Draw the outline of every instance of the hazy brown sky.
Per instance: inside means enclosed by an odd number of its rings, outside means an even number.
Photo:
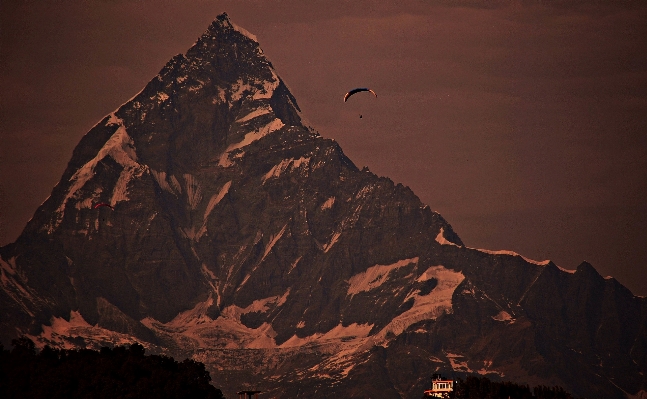
[[[233,21],[256,35],[264,51],[296,97],[308,122],[324,136],[336,139],[355,164],[410,187],[422,200],[444,216],[469,247],[511,250],[536,260],[549,259],[570,270],[586,259],[603,275],[612,275],[638,295],[647,295],[647,16],[647,2],[641,1],[357,1],[98,1],[0,1],[0,6],[0,246],[15,240],[33,213],[58,181],[79,139],[99,120],[142,89],[173,55],[186,51],[217,15],[225,10]],[[356,86],[371,86],[380,97],[356,96],[345,105],[342,94]]]

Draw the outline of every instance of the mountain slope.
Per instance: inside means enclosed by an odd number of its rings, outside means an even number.
[[[589,264],[582,264],[574,274],[563,271],[550,262],[533,262],[513,253],[468,249],[441,215],[430,210],[408,188],[358,168],[344,154],[338,144],[304,125],[297,102],[262,52],[254,36],[233,24],[223,13],[185,54],[175,56],[140,93],[98,123],[80,141],[61,179],[15,243],[0,249],[2,281],[0,334],[4,342],[25,333],[40,343],[65,347],[98,346],[139,340],[152,350],[206,362],[216,384],[229,396],[240,388],[255,386],[281,397],[315,396],[386,397],[419,396],[436,370],[457,375],[476,373],[532,384],[561,385],[581,396],[613,398],[646,389],[647,304],[612,279],[603,279]]]

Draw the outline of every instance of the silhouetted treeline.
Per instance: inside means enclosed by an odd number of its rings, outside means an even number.
[[[136,343],[128,347],[122,346],[112,348],[104,347],[100,351],[86,350],[57,350],[47,346],[37,354],[33,341],[25,338],[12,341],[14,347],[10,352],[0,345],[0,398],[39,398],[58,399],[91,398],[102,399],[193,398],[216,399],[223,398],[222,392],[210,384],[211,377],[202,363],[187,359],[181,362],[165,356],[150,355],[146,356],[144,347]]]
[[[446,397],[453,399],[555,399],[577,399],[559,387],[553,387],[539,386],[532,389],[527,385],[521,385],[510,382],[495,382],[491,381],[486,377],[479,377],[469,376],[466,380],[458,379],[455,385],[455,390]]]

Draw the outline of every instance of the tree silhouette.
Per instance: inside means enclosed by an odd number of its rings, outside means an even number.
[[[0,345],[0,397],[8,399],[13,398],[57,398],[136,399],[160,398],[165,399],[188,398],[220,399],[224,398],[221,391],[210,384],[211,378],[203,364],[189,359],[179,362],[167,356],[145,355],[145,348],[138,343],[112,348],[105,347],[98,351],[84,349],[78,350],[53,349],[47,346],[37,353],[33,342],[25,337],[12,341],[14,347],[10,352]]]

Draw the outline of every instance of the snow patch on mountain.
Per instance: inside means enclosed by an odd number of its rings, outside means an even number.
[[[237,25],[230,20],[226,13],[222,13],[212,24],[216,24],[221,27],[227,29],[227,28],[232,29],[238,32],[248,38],[258,43],[256,36],[252,34],[243,28]],[[202,38],[212,35],[211,28],[202,35]],[[215,39],[215,35],[211,38]]]
[[[345,327],[339,325],[331,330],[336,337],[334,338],[322,339],[325,335],[316,341],[318,351],[330,355],[308,370],[319,377],[334,380],[339,380],[347,377],[352,369],[365,363],[369,359],[365,356],[362,360],[362,355],[371,347],[370,338],[362,338],[363,333],[372,329],[372,325],[366,324],[359,325],[355,324]],[[365,345],[368,341],[369,346]]]
[[[344,326],[340,323],[332,329],[327,332],[321,336],[321,340],[328,340],[344,338],[350,337],[355,338],[363,338],[368,336],[374,324],[363,324],[353,323],[347,326]]]
[[[456,371],[471,373],[473,372],[469,367],[467,361],[462,359],[466,359],[464,355],[449,353],[445,354],[449,361],[453,370]]]
[[[359,219],[361,211],[363,207],[363,204],[358,204],[353,211],[351,215],[343,219],[341,223],[342,230],[352,228],[356,224]]]
[[[276,347],[276,343],[274,338],[278,335],[277,334],[269,323],[265,322],[257,329],[258,335],[256,338],[246,345],[246,348],[253,349],[265,349],[272,348]]]
[[[221,156],[218,164],[223,167],[228,167],[233,165],[233,163],[230,159],[230,153],[235,150],[242,148],[260,139],[277,130],[281,129],[284,125],[280,119],[276,118],[267,124],[254,131],[247,133],[242,141],[230,145]]]
[[[467,248],[476,250],[480,252],[496,255],[504,255],[509,256],[520,257],[526,261],[526,262],[531,263],[537,265],[544,266],[550,263],[550,260],[538,261],[527,258],[513,251],[505,250],[498,250],[494,251],[485,249]]]
[[[214,96],[211,101],[212,104],[220,104],[225,103],[227,102],[226,91],[222,88],[219,87],[217,96]]]
[[[441,226],[440,230],[435,239],[435,241],[442,245],[452,245],[457,247],[461,247],[460,246],[446,239],[444,235],[444,228],[442,227]]]
[[[193,308],[180,313],[173,319],[169,322],[165,324],[167,327],[171,327],[179,329],[185,329],[193,325],[200,324],[211,320],[206,314],[209,307],[213,305],[214,301],[212,296],[210,295],[207,300],[197,303]]]
[[[310,161],[310,157],[301,157],[297,159],[292,158],[283,160],[278,164],[273,167],[262,177],[263,185],[269,179],[273,178],[277,178],[283,173],[289,169],[294,171],[302,166],[307,166]]]
[[[16,257],[11,257],[6,261],[0,257],[0,282],[5,293],[9,296],[28,314],[32,317],[34,317],[34,315],[26,301],[30,302],[34,305],[37,301],[35,292],[28,286],[24,283],[28,280],[17,268],[15,262]]]
[[[355,323],[345,326],[341,323],[325,333],[316,333],[312,335],[304,337],[299,337],[295,334],[289,339],[280,345],[279,348],[283,348],[298,347],[315,342],[322,343],[325,341],[339,341],[348,339],[367,338],[374,324],[361,324]],[[365,341],[362,340],[351,346],[354,348],[358,348]],[[305,323],[302,320],[297,326],[297,328],[301,328],[305,327]]]
[[[188,91],[191,92],[197,92],[201,90],[204,86],[204,82],[200,82],[199,84],[196,84],[188,87]]]
[[[209,215],[215,206],[219,204],[220,202],[228,192],[231,186],[232,182],[233,181],[229,181],[224,184],[220,191],[209,200],[207,207],[204,214],[203,220],[206,222]]]
[[[157,171],[151,168],[150,167],[150,172],[153,177],[158,184],[159,187],[163,190],[168,192],[173,193],[173,191],[168,183],[166,179],[166,172],[162,171]]]
[[[231,305],[222,310],[222,316],[229,319],[239,321],[242,315],[253,312],[259,312],[264,313],[271,309],[282,306],[286,302],[290,292],[289,288],[282,296],[273,296],[253,301],[251,304],[244,308],[235,305]]]
[[[323,246],[323,250],[326,254],[338,240],[341,235],[341,232],[338,231],[333,234],[330,241]]]
[[[241,124],[256,118],[260,116],[268,114],[272,112],[272,109],[268,106],[270,105],[263,105],[244,116],[236,120],[235,122]]]
[[[419,321],[426,320],[433,320],[443,314],[452,312],[452,297],[455,290],[463,281],[465,277],[462,273],[447,269],[443,266],[431,266],[424,272],[425,278],[435,278],[438,282],[436,287],[427,295],[420,295],[420,291],[416,290],[412,292],[404,299],[403,303],[411,300],[415,301],[410,309],[396,317],[374,337],[378,340],[384,340],[388,331],[398,336],[411,325]]]
[[[437,268],[442,267],[444,267],[440,265],[432,267],[430,267],[421,274],[420,275],[416,280],[418,282],[424,282],[436,277],[437,273],[436,272]]]
[[[254,272],[258,269],[259,265],[261,265],[272,249],[278,240],[282,237],[285,230],[287,226],[287,223],[279,232],[275,234],[270,236],[270,240],[266,245],[263,256],[260,261],[258,261],[249,273],[245,277],[239,285],[235,291],[239,291],[245,284],[249,279]]]
[[[355,198],[358,199],[366,198],[375,188],[375,184],[369,184],[363,187],[356,193]]]
[[[275,341],[276,333],[268,322],[255,329],[247,327],[241,323],[241,316],[248,313],[257,312],[265,313],[285,304],[290,293],[289,288],[283,295],[270,297],[256,300],[244,308],[234,305],[227,306],[222,311],[220,317],[214,320],[206,315],[207,309],[214,303],[211,295],[206,301],[197,303],[193,308],[181,313],[168,323],[161,323],[150,317],[146,318],[141,321],[147,327],[170,337],[186,346],[188,340],[192,342],[194,347],[199,348],[221,347],[228,348],[252,348],[261,349],[290,348],[297,347],[316,342],[337,347],[340,343],[347,349],[343,352],[347,355],[356,351],[366,339],[372,328],[373,324],[360,324],[354,323],[347,326],[340,324],[325,333],[317,333],[307,337],[299,338],[295,335],[278,347]],[[300,323],[300,328],[304,327],[306,323]]]
[[[310,161],[310,157],[300,157],[299,159],[295,159],[292,164],[292,168],[295,169],[308,166],[308,165]]]
[[[109,202],[111,206],[115,206],[118,202],[125,201],[129,200],[127,193],[128,184],[137,174],[141,175],[142,170],[139,168],[125,167],[121,172],[113,190],[112,195]]]
[[[153,169],[149,169],[153,177],[158,184],[161,189],[175,195],[175,193],[169,184],[167,180],[166,172],[162,171],[157,171]]]
[[[179,314],[174,319],[167,323],[161,323],[150,317],[146,318],[141,321],[147,327],[163,335],[167,335],[183,346],[187,346],[187,339],[194,348],[208,348],[221,347],[234,349],[245,348],[275,348],[276,344],[274,340],[276,333],[268,322],[255,329],[242,325],[241,318],[243,314],[254,312],[265,312],[283,305],[288,299],[290,288],[282,295],[257,300],[244,308],[232,304],[221,311],[221,316],[214,320],[207,315],[207,310],[213,305],[214,300],[211,294],[207,300],[196,304],[193,308]]]
[[[496,315],[491,317],[495,320],[498,321],[513,323],[515,320],[509,313],[503,310],[502,310]]]
[[[246,97],[252,100],[257,100],[270,99],[278,86],[280,81],[278,76],[270,66],[271,79],[263,80],[256,79],[250,82],[247,82],[241,78],[236,81],[231,87],[230,97],[232,102],[236,102]]]
[[[260,262],[261,262],[265,259],[276,243],[283,235],[287,226],[287,224],[283,226],[283,227],[279,232],[274,235],[271,236],[269,242],[266,247],[262,258]]]
[[[227,148],[227,152],[244,147],[250,144],[283,127],[284,125],[280,119],[276,118],[264,126],[255,131],[249,133],[245,135],[245,138],[241,142],[231,145]]]
[[[505,250],[495,250],[497,251],[467,247],[466,248],[489,254],[496,255],[502,255],[509,256],[520,257],[527,262],[536,265],[545,266],[549,264],[551,260],[538,261],[530,259],[519,254],[513,251]],[[435,239],[439,244],[444,245],[451,245],[455,246],[460,247],[460,246],[446,239],[444,235],[444,228],[441,227],[439,232]],[[570,271],[565,269],[561,269],[569,273],[574,273],[574,271]]]
[[[86,321],[78,311],[71,311],[69,321],[59,317],[52,317],[49,326],[42,324],[42,333],[36,336],[31,335],[27,335],[35,344],[37,348],[41,349],[46,345],[56,348],[65,349],[77,349],[79,345],[72,340],[79,337],[83,338],[85,348],[94,348],[95,350],[107,345],[128,345],[136,341],[132,336],[105,329],[96,325],[92,326]],[[143,346],[149,346],[144,341]]]
[[[370,267],[365,271],[352,276],[348,281],[349,286],[347,290],[347,294],[352,296],[360,292],[372,290],[380,286],[387,281],[390,273],[395,270],[402,267],[418,263],[419,257],[401,260],[390,265],[377,265]]]
[[[105,158],[109,156],[120,165],[124,167],[114,188],[110,201],[110,205],[112,206],[121,201],[127,201],[127,185],[134,177],[138,177],[148,170],[147,166],[138,163],[133,139],[128,134],[122,120],[112,113],[105,125],[118,125],[117,129],[101,148],[97,155],[77,170],[69,180],[71,184],[67,191],[66,195],[58,209],[55,211],[56,219],[49,226],[47,231],[51,234],[58,226],[63,218],[65,207],[67,203],[70,199],[78,199],[78,191],[90,180],[94,177],[97,164]]]
[[[98,200],[99,197],[102,192],[103,191],[101,187],[98,187],[93,193],[91,197],[88,197],[80,201],[76,202],[75,207],[77,210],[84,209],[91,209]]]
[[[217,287],[218,280],[217,276],[208,268],[206,264],[203,263],[201,266],[201,271],[206,280],[210,286],[213,292],[216,296],[216,306],[220,306],[221,297],[218,285]]]
[[[288,274],[292,272],[292,271],[298,264],[302,257],[303,256],[300,256],[292,263],[288,272]]]
[[[245,83],[242,79],[238,79],[231,87],[230,96],[231,102],[235,102],[241,100],[243,96],[244,96],[246,92],[251,92],[254,88],[250,85]]]
[[[256,83],[261,85],[261,89],[256,91],[251,99],[257,100],[262,99],[270,99],[273,94],[275,89],[278,87],[280,80],[278,76],[275,72],[273,68],[270,67],[269,69],[272,75],[271,79],[263,81],[257,81]]]
[[[285,159],[280,162],[280,163],[275,165],[263,176],[262,180],[263,184],[269,179],[271,178],[275,178],[279,177],[281,173],[285,171],[289,166],[293,160],[294,159]]]
[[[335,201],[335,197],[330,197],[321,205],[320,209],[323,210],[332,208],[332,205],[333,207]]]
[[[245,36],[250,39],[258,43],[257,37],[248,31],[232,22],[233,21],[229,21],[230,24],[232,28]]]

